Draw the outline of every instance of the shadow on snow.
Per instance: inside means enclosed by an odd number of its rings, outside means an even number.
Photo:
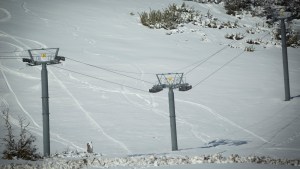
[[[234,140],[221,139],[219,140],[214,140],[206,144],[208,145],[205,146],[200,148],[210,148],[219,146],[223,145],[232,146],[238,146],[243,145],[248,143],[248,141]]]

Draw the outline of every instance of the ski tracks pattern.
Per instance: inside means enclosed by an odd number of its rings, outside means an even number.
[[[12,93],[16,100],[19,106],[26,115],[28,116],[35,126],[36,127],[31,126],[27,126],[32,130],[29,131],[31,131],[38,135],[42,137],[42,130],[40,126],[39,126],[25,109],[22,105],[18,98],[12,89],[7,79],[7,78],[3,72],[2,70],[2,74],[11,93]],[[58,138],[56,139],[52,137],[51,136],[51,140],[57,142],[66,146],[68,145],[72,145],[75,148],[79,150],[84,150],[84,149],[76,145],[72,142],[59,136],[58,134],[51,132],[50,133],[50,134],[55,136]],[[5,99],[1,96],[0,95],[1,104],[2,102],[1,106],[2,110],[7,110],[9,109],[9,105]],[[19,121],[13,117],[14,116],[9,115],[9,119],[12,124],[16,126],[20,127]],[[60,141],[61,140],[63,141]]]
[[[80,110],[84,113],[86,117],[94,127],[98,128],[99,133],[100,132],[106,137],[110,140],[114,142],[120,146],[125,150],[128,152],[126,153],[131,153],[131,152],[125,144],[118,140],[114,138],[104,131],[103,127],[102,127],[96,122],[94,118],[92,118],[91,113],[83,108],[81,104],[80,103],[70,91],[63,83],[62,81],[58,79],[56,75],[50,70],[49,71],[51,74],[59,84],[64,90],[72,99]]]
[[[260,136],[259,136],[251,131],[239,125],[225,117],[215,112],[210,108],[204,105],[197,103],[189,101],[182,100],[178,99],[175,100],[185,103],[187,103],[193,105],[194,105],[203,109],[210,113],[216,117],[227,123],[228,123],[233,126],[240,129],[245,132],[266,143],[271,143],[262,137]]]
[[[0,14],[1,18],[0,16],[0,22],[5,22],[11,19],[11,15],[9,11],[3,8],[0,8]]]
[[[47,25],[49,20],[45,18],[39,17],[41,16],[35,13],[27,7],[27,2],[24,1],[21,6],[24,11],[24,12],[37,18],[43,21],[44,21]]]
[[[36,79],[36,78],[29,75],[28,75],[17,73],[7,68],[0,63],[1,72],[5,81],[6,84],[10,92],[14,97],[18,105],[21,109],[30,119],[34,125],[34,128],[33,126],[29,126],[33,132],[40,136],[42,136],[42,130],[41,126],[37,124],[37,123],[33,118],[23,106],[21,102],[19,100],[16,94],[12,88],[4,72],[5,71],[7,71],[19,76],[24,77],[22,78]],[[18,50],[24,51],[24,47],[27,49],[31,48],[20,40],[22,40],[31,42],[41,47],[45,47],[47,46],[39,42],[32,40],[10,35],[2,31],[0,31],[0,37],[3,37],[8,38],[14,41],[20,45],[18,45],[7,42],[6,43],[14,47]],[[84,150],[84,149],[70,141],[53,132],[50,132],[50,134],[55,136],[56,138],[51,137],[51,140],[55,141],[64,145],[71,145],[75,148],[80,150]],[[11,116],[10,117],[11,121],[14,125],[19,126],[18,122],[19,121]],[[9,105],[6,100],[2,97],[1,96],[1,100],[7,109],[9,108]]]
[[[92,118],[91,113],[87,111],[82,107],[80,103],[74,96],[66,87],[56,76],[49,68],[49,71],[51,74],[65,91],[66,91],[76,104],[80,110],[84,113],[93,126],[97,127],[99,132],[100,132],[106,137],[120,146],[129,153],[131,153],[127,146],[125,144],[109,135],[109,134],[105,132],[103,128]],[[20,46],[22,46],[26,48],[26,49],[30,49],[31,47],[22,42],[21,40],[30,42],[37,45],[42,48],[46,48],[47,46],[39,42],[32,40],[10,35],[2,31],[0,31],[0,36],[3,37],[8,38],[14,41],[20,45],[15,45],[11,44],[11,45],[16,47],[18,46],[18,50],[19,49],[25,50],[21,47]],[[11,93],[12,93],[16,100],[19,106],[22,110],[30,119],[38,129],[42,129],[41,128],[35,121],[32,117],[25,109],[19,100],[17,96],[13,90],[12,89],[3,71],[4,66],[1,69],[2,74]],[[48,19],[39,17],[39,16],[28,8],[26,2],[23,2],[21,6],[24,9],[25,13],[29,14],[42,20],[47,24],[48,24]],[[6,9],[0,8],[0,12],[4,13],[8,16],[4,18],[0,18],[0,22],[5,20],[10,19],[11,15],[10,14]],[[68,140],[64,139],[57,134],[51,133],[54,135],[58,138],[62,140],[66,141]],[[75,145],[76,144],[72,144],[74,147],[82,149],[80,147]],[[67,142],[71,143],[70,141]]]
[[[123,91],[122,93],[125,99],[132,105],[136,107],[144,110],[151,111],[156,114],[162,117],[166,120],[169,120],[169,113],[161,110],[157,109],[158,104],[155,101],[155,99],[151,93],[150,92],[147,96],[151,97],[150,98],[150,100],[144,96],[140,94],[136,93],[135,96],[139,99],[146,104],[142,104],[129,98],[126,94],[130,92],[124,87],[123,86]],[[197,133],[196,129],[196,125],[193,124],[182,118],[177,117],[176,119],[178,123],[180,123],[186,125],[190,128],[191,133],[195,136],[195,138],[199,139],[203,142],[206,143],[210,140],[208,139],[211,137],[204,133]],[[142,80],[144,79],[144,75],[145,75],[143,71],[139,66],[135,65],[134,65],[139,71],[141,73],[140,78]],[[145,82],[141,82],[144,87],[146,88],[149,86],[146,86]]]
[[[36,127],[41,128],[33,118],[25,109],[19,100],[19,99],[13,90],[9,82],[8,81],[8,80],[5,74],[4,73],[4,72],[1,68],[1,72],[7,86],[10,92],[11,92],[15,99],[17,103],[24,113],[29,117],[32,122]]]

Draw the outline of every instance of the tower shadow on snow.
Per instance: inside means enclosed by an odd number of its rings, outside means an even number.
[[[246,144],[248,144],[248,141],[240,140],[236,140],[220,139],[216,139],[218,140],[214,140],[207,143],[206,144],[205,146],[192,148],[184,148],[179,150],[186,150],[197,149],[210,148],[214,148],[214,147],[227,145],[228,146],[240,146]]]
[[[298,98],[300,98],[300,95],[296,95],[298,96],[292,96],[291,99]]]
[[[238,140],[233,140],[223,139],[219,139],[221,140],[215,140],[209,142],[209,144],[208,142],[206,146],[200,147],[203,148],[210,148],[224,145],[231,146],[238,146],[243,145],[248,143],[248,141]]]

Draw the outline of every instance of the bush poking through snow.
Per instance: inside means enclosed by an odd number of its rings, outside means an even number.
[[[247,11],[247,13],[251,13],[253,17],[254,16],[258,16],[261,17],[272,14],[273,12],[270,6],[275,3],[268,0],[258,0],[260,1],[254,0],[256,1],[248,0],[224,0],[224,8],[228,11],[226,13],[229,15],[231,15],[235,16],[243,11]],[[292,1],[294,0],[290,0]]]
[[[257,39],[253,40],[254,39],[249,39],[245,42],[249,44],[253,44],[258,45],[262,43],[262,40],[261,39]]]
[[[227,22],[223,22],[218,20],[218,18],[214,17],[213,16],[209,9],[205,15],[204,15],[183,3],[181,6],[177,6],[176,4],[172,4],[168,6],[169,7],[163,10],[151,10],[150,8],[150,12],[145,12],[139,13],[141,23],[145,26],[146,26],[153,29],[158,29],[162,28],[167,30],[171,30],[176,29],[180,26],[183,26],[184,24],[191,23],[195,25],[199,25],[200,27],[217,28],[221,29],[224,28],[236,28],[240,27],[237,20],[234,22],[229,21]]]
[[[288,33],[287,32],[286,39],[286,43],[287,47],[292,47],[296,48],[300,46],[300,39],[298,38],[299,36],[299,32],[295,32],[293,31]],[[273,32],[273,37],[277,40],[281,40],[281,32],[278,30],[277,30]]]
[[[249,28],[251,29],[247,29],[246,32],[250,34],[255,34],[256,32],[257,31],[253,28]]]
[[[236,28],[240,27],[238,23],[238,20],[234,21],[236,22],[229,22],[231,21],[225,22],[224,22],[219,26],[222,28]]]
[[[27,129],[29,125],[29,123],[25,124],[24,120],[23,118],[19,118],[19,124],[20,130],[19,137],[16,137],[13,133],[12,125],[11,125],[9,117],[9,113],[7,109],[1,112],[5,123],[5,128],[7,131],[6,137],[2,139],[4,143],[5,148],[3,152],[3,157],[1,158],[11,160],[17,158],[17,159],[32,160],[37,160],[41,158],[41,157],[37,152],[36,154],[37,149],[33,143],[34,143],[36,139]]]
[[[294,33],[290,35],[286,38],[288,38],[287,41],[287,46],[294,47],[295,48],[300,46],[300,39],[298,39],[299,33]]]
[[[140,15],[140,20],[143,25],[148,27],[150,28],[154,28],[158,29],[163,28],[167,30],[173,29],[177,28],[179,24],[193,22],[197,22],[202,19],[200,18],[202,17],[200,13],[189,7],[184,3],[180,6],[175,5],[177,4],[172,4],[167,8],[162,11],[158,10],[152,10],[151,9],[149,13],[143,11]]]
[[[235,40],[240,40],[244,38],[244,35],[240,33],[235,33],[237,34],[227,34],[226,33],[225,38]]]
[[[187,1],[191,1],[201,3],[213,3],[218,4],[223,0],[184,0]]]
[[[255,49],[253,45],[251,46],[245,47],[245,51],[250,52],[254,52]]]
[[[229,15],[231,15],[235,16],[236,14],[236,12],[244,10],[249,10],[251,6],[251,0],[250,2],[246,0],[237,0],[239,1],[233,0],[226,0],[224,6],[227,11],[226,13]]]

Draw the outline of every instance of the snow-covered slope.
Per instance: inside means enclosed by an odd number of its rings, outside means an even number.
[[[153,9],[164,9],[171,3],[182,4],[182,0],[139,0],[124,0],[120,1],[112,0],[68,1],[7,0],[0,2],[0,93],[1,109],[9,108],[12,122],[17,125],[17,116],[25,116],[30,123],[30,131],[37,136],[38,149],[42,152],[42,119],[40,75],[41,66],[29,67],[19,59],[6,59],[18,56],[28,56],[26,50],[36,48],[60,47],[59,55],[66,56],[66,61],[60,65],[48,66],[49,76],[51,145],[51,153],[60,152],[67,149],[82,151],[86,151],[86,143],[92,141],[95,151],[109,157],[145,154],[167,154],[196,155],[222,153],[226,156],[232,154],[270,156],[274,158],[300,158],[300,131],[299,120],[300,100],[300,63],[299,48],[288,48],[291,92],[292,99],[284,102],[284,92],[281,47],[271,40],[270,29],[263,27],[263,20],[245,15],[238,23],[242,27],[231,29],[220,29],[206,28],[200,25],[186,24],[176,30],[150,29],[139,23],[139,13]],[[179,152],[171,152],[167,90],[152,95],[148,91],[157,81],[155,73],[184,72],[187,82],[194,86],[192,90],[185,92],[175,91],[175,97]],[[215,17],[224,22],[235,22],[237,18],[226,15],[222,5],[204,4],[185,2],[205,15],[208,11]],[[245,41],[252,38],[262,38],[264,44],[255,47],[255,52],[244,52]],[[223,37],[228,33],[240,33],[246,36],[242,41],[233,41]],[[256,34],[247,34],[246,29],[255,29]],[[1,131],[2,138],[5,133]]]

